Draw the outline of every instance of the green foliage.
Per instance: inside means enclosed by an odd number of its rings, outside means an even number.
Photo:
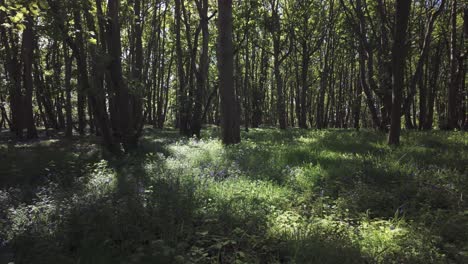
[[[468,222],[467,207],[462,195],[468,191],[466,165],[468,161],[466,134],[442,132],[410,132],[403,135],[403,146],[397,149],[387,148],[385,135],[368,131],[322,131],[254,129],[243,135],[245,140],[237,146],[224,147],[218,139],[191,140],[178,139],[176,131],[145,132],[142,151],[116,160],[99,151],[92,141],[84,140],[80,143],[53,141],[35,143],[30,145],[1,145],[0,151],[6,158],[1,160],[2,188],[0,194],[0,238],[16,252],[15,263],[309,263],[462,263],[467,261]],[[16,158],[21,155],[28,158],[26,164]],[[209,130],[205,134],[216,135],[217,131]],[[18,175],[10,179],[5,175]]]
[[[20,32],[25,29],[25,24],[24,26],[25,21],[28,16],[33,17],[37,17],[41,14],[41,9],[43,10],[47,8],[47,2],[43,0],[23,1],[7,1],[2,5],[0,5],[0,12],[4,12],[7,17],[7,21],[0,25],[6,28],[13,28]]]

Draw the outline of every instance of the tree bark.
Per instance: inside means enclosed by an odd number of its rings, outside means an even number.
[[[392,59],[392,66],[393,74],[392,78],[393,92],[391,123],[388,143],[391,145],[399,145],[400,141],[401,123],[401,114],[402,92],[404,85],[405,61],[408,47],[406,42],[407,40],[407,33],[411,4],[412,1],[408,0],[396,0],[396,20]]]
[[[218,23],[219,36],[218,43],[218,60],[219,80],[221,100],[221,126],[223,143],[227,145],[239,143],[241,139],[240,136],[240,118],[239,114],[234,86],[234,78],[233,74],[234,62],[234,53],[232,35],[233,26],[232,7],[232,0],[218,0],[218,8],[219,12]]]
[[[26,28],[23,33],[23,45],[22,49],[23,69],[23,83],[25,91],[25,94],[23,98],[24,116],[25,125],[27,129],[27,139],[33,139],[38,137],[36,127],[34,121],[34,117],[32,101],[33,91],[33,77],[32,73],[33,59],[34,38],[33,27],[33,21],[32,17],[28,16],[26,22]]]
[[[68,48],[64,46],[64,50],[65,70],[64,81],[66,97],[65,103],[66,123],[66,129],[65,136],[70,139],[73,135],[73,125],[72,110],[72,106],[71,97],[72,99],[71,88],[72,66],[72,58],[70,58],[74,56],[70,56]]]
[[[448,108],[447,129],[452,130],[458,128],[458,103],[457,105],[458,97],[459,80],[458,75],[458,58],[457,35],[457,0],[452,0],[451,13],[451,20],[450,51],[450,82],[448,92]]]
[[[203,96],[206,90],[207,83],[208,79],[209,61],[209,37],[208,24],[209,20],[208,13],[208,0],[197,0],[196,2],[199,15],[200,19],[200,25],[202,37],[202,48],[200,58],[199,69],[195,70],[196,80],[196,85],[194,106],[191,125],[191,135],[200,138],[201,136],[200,134],[201,130],[203,110]]]
[[[110,73],[111,84],[114,89],[116,97],[116,103],[118,107],[119,121],[118,127],[120,131],[121,141],[125,151],[128,152],[136,148],[142,129],[138,104],[139,106],[137,91],[131,94],[128,85],[123,78],[122,65],[121,59],[122,55],[121,33],[119,16],[120,4],[120,0],[108,0],[108,37],[110,41],[108,44],[108,50],[111,61],[109,69]]]
[[[178,122],[179,130],[182,135],[188,135],[189,131],[188,122],[188,118],[186,109],[187,107],[186,103],[187,99],[186,83],[186,79],[183,60],[183,55],[181,39],[181,27],[182,21],[181,0],[175,0],[175,32],[176,44],[175,42],[176,49],[178,81],[178,86],[179,86],[177,99],[178,111]]]

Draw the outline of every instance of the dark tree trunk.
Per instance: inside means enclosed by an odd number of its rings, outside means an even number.
[[[135,44],[134,55],[134,63],[132,73],[133,81],[133,85],[132,89],[133,91],[130,95],[130,105],[131,119],[133,120],[131,130],[133,130],[130,136],[132,145],[136,146],[138,139],[140,136],[143,125],[144,120],[143,115],[143,81],[142,77],[143,65],[143,29],[142,8],[142,4],[141,0],[134,0],[134,14],[135,18],[134,25],[134,34]]]
[[[23,98],[23,103],[24,117],[25,125],[27,129],[27,139],[33,139],[38,137],[36,127],[34,121],[34,117],[32,101],[33,91],[33,77],[32,73],[33,59],[34,38],[33,29],[33,21],[32,17],[27,17],[26,24],[26,28],[23,33],[23,45],[22,49],[23,69],[23,83],[25,90],[25,94]]]
[[[119,148],[114,141],[111,128],[108,112],[107,112],[105,91],[103,86],[104,76],[104,70],[103,63],[99,60],[97,44],[90,44],[90,52],[91,58],[90,63],[91,69],[94,74],[92,76],[92,89],[88,91],[89,105],[90,110],[89,113],[94,117],[90,123],[91,125],[95,126],[96,134],[102,136],[103,141],[109,151],[115,152],[119,152]],[[89,11],[90,7],[87,7],[85,12],[87,25],[91,31],[96,32],[95,23],[94,19]]]
[[[390,123],[390,119],[392,102],[392,81],[391,79],[392,73],[390,53],[390,44],[388,28],[389,20],[388,12],[386,10],[385,2],[382,0],[377,0],[377,7],[379,16],[381,33],[379,47],[378,46],[379,58],[379,69],[380,89],[382,92],[382,99],[383,99],[381,111],[382,115],[381,120],[381,129],[387,131]]]
[[[287,129],[287,121],[284,90],[283,89],[283,79],[281,73],[281,65],[283,61],[287,55],[283,55],[282,49],[281,30],[281,24],[279,10],[279,0],[269,1],[272,9],[271,24],[270,29],[272,36],[273,43],[274,71],[276,91],[276,101],[277,119],[279,122],[280,129]]]
[[[176,44],[175,42],[176,49],[178,81],[178,87],[179,85],[177,101],[178,109],[178,124],[181,135],[189,135],[188,119],[187,112],[187,94],[186,79],[183,60],[184,61],[182,48],[181,37],[182,12],[181,9],[181,0],[175,0],[175,24]]]
[[[281,70],[280,68],[281,64],[280,53],[281,55],[280,46],[280,38],[279,33],[273,36],[274,56],[274,71],[276,88],[277,96],[277,112],[280,129],[286,129],[287,125],[286,118],[286,112],[284,95],[283,86],[283,82],[281,74]]]
[[[73,127],[72,108],[72,104],[71,100],[72,96],[71,91],[72,59],[70,55],[68,48],[64,47],[65,70],[64,81],[66,97],[65,103],[66,123],[66,131],[65,133],[66,137],[71,138],[73,135]]]
[[[122,57],[122,50],[120,24],[119,16],[120,0],[108,0],[108,37],[110,41],[108,43],[108,50],[111,61],[109,69],[111,85],[114,89],[116,97],[115,102],[118,107],[119,121],[118,127],[121,137],[121,141],[125,151],[127,152],[133,149],[137,146],[142,127],[141,126],[138,97],[138,89],[132,94],[131,94],[128,86],[123,77],[121,57]]]
[[[401,114],[402,92],[404,85],[405,61],[408,47],[406,42],[407,38],[407,32],[411,5],[411,1],[407,0],[396,0],[396,20],[392,60],[392,67],[393,73],[392,77],[393,91],[393,98],[392,107],[391,124],[388,145],[399,145],[400,141],[401,123]]]
[[[239,143],[241,139],[240,136],[240,119],[234,87],[234,78],[233,74],[234,62],[234,53],[232,35],[233,26],[232,7],[232,0],[218,0],[218,13],[219,11],[218,24],[219,35],[218,44],[218,57],[219,81],[221,100],[221,121],[222,137],[223,143],[227,145]]]
[[[353,105],[354,129],[359,130],[360,128],[360,116],[362,104],[362,87],[363,87],[362,83],[363,77],[362,79],[361,77],[356,79],[354,83],[355,91],[355,97]]]
[[[263,116],[263,105],[265,100],[265,96],[264,89],[267,77],[267,72],[268,58],[267,53],[263,48],[260,57],[260,73],[258,84],[253,91],[252,110],[253,110],[252,117],[252,128],[258,128],[262,122]]]
[[[11,114],[11,123],[10,130],[15,134],[17,139],[23,139],[23,130],[24,126],[23,115],[23,106],[21,80],[22,69],[21,71],[20,57],[18,57],[19,51],[17,40],[13,37],[11,29],[7,29],[4,27],[0,27],[1,38],[6,57],[5,61],[5,65],[7,76],[10,81],[9,90],[9,102]],[[0,12],[0,22],[4,21],[3,12]]]
[[[310,60],[309,55],[308,45],[306,41],[307,40],[303,40],[302,47],[302,60],[301,79],[302,89],[300,97],[300,108],[299,123],[299,127],[302,128],[307,129],[307,102],[309,86],[308,76],[309,64]],[[299,93],[298,95],[295,96],[299,96]]]
[[[459,94],[458,89],[459,89],[458,66],[458,58],[457,35],[457,0],[452,0],[451,15],[451,25],[450,48],[450,82],[448,90],[448,110],[447,129],[452,130],[458,128],[458,98]]]
[[[77,57],[78,83],[77,103],[78,115],[78,131],[80,135],[85,135],[86,119],[86,113],[85,109],[86,105],[86,97],[85,93],[89,88],[88,72],[87,57],[86,50],[84,44],[82,21],[80,10],[80,7],[76,6],[74,8],[74,21],[77,33],[76,34],[76,47],[78,50],[74,55],[79,57]]]
[[[460,99],[461,100],[461,104],[462,110],[460,120],[462,122],[464,131],[468,130],[468,117],[467,113],[468,109],[468,94],[466,85],[467,69],[466,61],[468,54],[468,46],[465,45],[463,52],[460,56],[459,61],[459,65],[460,69],[459,71],[461,86],[461,90],[463,93]],[[463,39],[462,43],[466,43],[468,36],[468,7],[466,4],[463,11],[463,17],[464,21],[463,25],[464,31],[462,39]]]
[[[433,125],[434,115],[434,107],[436,95],[437,90],[438,86],[439,75],[441,62],[441,57],[442,45],[440,40],[439,42],[436,51],[431,62],[432,69],[431,71],[431,75],[429,78],[429,84],[428,99],[427,108],[428,110],[423,129],[428,130],[432,129]]]
[[[202,48],[200,58],[199,69],[195,71],[196,79],[196,85],[194,106],[192,118],[191,123],[191,135],[200,138],[201,136],[200,134],[201,130],[203,110],[203,96],[206,90],[208,80],[209,60],[209,37],[208,24],[209,20],[208,13],[208,0],[196,0],[197,7],[200,19],[200,25],[202,37]]]

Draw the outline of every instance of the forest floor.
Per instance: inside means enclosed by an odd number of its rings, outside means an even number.
[[[100,150],[94,137],[86,137],[67,140],[58,137],[23,143],[8,141],[3,133],[0,142],[0,261],[19,263],[311,263],[468,263],[468,134],[461,132],[404,132],[401,147],[392,149],[386,145],[386,135],[377,132],[345,130],[299,130],[253,129],[242,134],[242,144],[225,148],[217,138],[218,130],[211,128],[204,131],[204,140],[183,139],[175,130],[158,131],[146,129],[139,152],[116,159]]]

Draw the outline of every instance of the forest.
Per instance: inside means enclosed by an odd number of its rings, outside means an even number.
[[[461,0],[0,0],[0,264],[37,263],[338,263],[468,263],[468,93],[467,82],[468,3]]]

